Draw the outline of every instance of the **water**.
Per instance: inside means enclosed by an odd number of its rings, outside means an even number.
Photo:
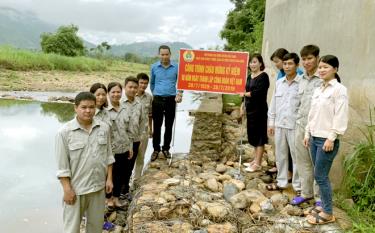
[[[57,131],[64,123],[74,117],[73,106],[69,104],[53,103],[45,103],[33,101],[5,100],[0,100],[0,185],[1,189],[0,196],[0,232],[21,232],[26,231],[30,233],[48,233],[61,232],[62,220],[62,191],[59,183],[55,176],[56,172],[56,167],[54,153],[54,138]],[[189,152],[192,127],[192,119],[188,115],[188,110],[196,109],[200,103],[192,103],[192,93],[185,93],[183,102],[178,105],[177,115],[176,138],[175,145],[171,152]],[[152,150],[152,143],[150,139],[145,160],[149,161]]]

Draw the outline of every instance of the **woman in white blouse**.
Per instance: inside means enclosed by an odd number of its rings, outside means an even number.
[[[338,152],[340,136],[346,131],[348,122],[348,99],[346,87],[341,84],[339,75],[337,73],[339,65],[338,58],[332,55],[321,56],[318,68],[319,75],[323,82],[322,86],[316,89],[313,95],[311,107],[309,114],[304,141],[305,148],[310,146],[312,160],[314,164],[314,178],[319,186],[321,199],[321,206],[318,206],[306,212],[307,216],[307,221],[311,224],[324,224],[336,221],[332,209],[332,191],[328,175],[332,165],[333,160]]]

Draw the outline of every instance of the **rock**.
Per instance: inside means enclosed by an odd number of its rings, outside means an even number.
[[[123,227],[122,226],[118,226],[116,225],[113,231],[110,232],[117,233],[122,233],[123,231]]]
[[[146,222],[135,227],[132,232],[154,232],[167,233],[171,232],[168,226],[163,222],[158,221],[155,221],[151,222]]]
[[[220,173],[224,173],[227,169],[227,167],[223,164],[218,164],[216,167],[216,172]]]
[[[227,207],[222,204],[218,202],[214,203],[207,203],[206,206],[205,212],[207,213],[209,217],[216,220],[220,220],[226,218],[229,213],[229,211]]]
[[[272,202],[272,203],[276,209],[281,209],[288,204],[289,201],[287,196],[281,193],[277,193],[277,194],[272,195],[270,199]]]
[[[225,185],[224,183],[223,193],[225,200],[229,202],[230,198],[239,192],[239,191],[236,185],[232,183],[226,183]]]
[[[252,226],[252,227],[244,229],[243,229],[242,233],[258,233],[264,232],[268,231],[266,230],[267,228],[263,226]]]
[[[351,229],[353,225],[353,223],[351,219],[347,214],[347,213],[340,209],[336,207],[333,207],[333,212],[335,217],[337,221],[337,223],[342,229],[347,230]],[[351,198],[350,200],[352,200]]]
[[[140,210],[134,214],[133,214],[132,218],[133,220],[133,224],[136,225],[142,223],[144,223],[150,221],[154,218],[154,215],[152,210],[151,207],[147,206],[142,206]]]
[[[259,190],[253,189],[248,189],[250,190],[245,190],[241,192],[244,193],[246,197],[249,202],[257,202],[259,205],[263,200],[267,200],[267,199]]]
[[[196,230],[192,233],[208,233],[206,229],[201,229],[200,230]],[[203,219],[202,221],[204,221]],[[203,226],[203,225],[202,224],[202,226]]]
[[[264,175],[260,176],[260,178],[264,183],[268,183],[267,184],[272,182],[273,180],[273,178],[269,175]]]
[[[220,175],[217,179],[222,182],[228,180],[229,180],[233,178],[229,175],[225,174],[224,175]]]
[[[203,172],[205,173],[201,173],[197,176],[200,178],[204,180],[212,179],[216,179],[216,176],[211,173]]]
[[[205,181],[198,177],[194,177],[193,176],[192,181],[197,183],[200,184],[204,182]]]
[[[213,192],[218,192],[219,190],[219,186],[217,181],[215,180],[217,179],[211,178],[207,180],[205,184],[205,187],[212,191]]]
[[[229,200],[229,201],[234,208],[239,209],[243,209],[247,207],[250,204],[246,198],[245,194],[242,192],[232,196]]]
[[[169,193],[165,192],[161,192],[159,195],[159,196],[167,201],[167,202],[176,201],[176,197],[173,195]]]
[[[149,167],[149,168],[153,168],[158,169],[161,167],[160,163],[156,161],[152,162],[150,162]]]
[[[233,110],[230,114],[231,118],[235,120],[237,120],[241,119],[240,110],[241,109],[237,109]]]
[[[150,192],[156,193],[166,190],[168,187],[168,185],[164,184],[159,184],[155,182],[151,182],[151,183],[146,184],[142,186],[142,190],[145,192],[151,191]]]
[[[253,214],[259,213],[261,210],[261,206],[260,208],[259,204],[255,203],[252,203],[250,206],[250,212]]]
[[[232,161],[227,161],[226,164],[228,166],[233,166],[234,164],[234,162]]]
[[[193,227],[192,226],[191,224],[187,223],[177,223],[172,226],[172,232],[181,233],[188,233],[192,232]]]
[[[226,172],[224,173],[227,175],[232,176],[230,177],[235,177],[238,173],[238,169],[232,168],[228,168]]]
[[[283,208],[280,212],[281,214],[295,216],[303,216],[303,210],[297,206],[294,206],[289,204]]]
[[[270,213],[274,211],[274,207],[271,200],[269,199],[267,200],[265,200],[260,203],[260,207],[262,211],[262,212],[266,213]]]
[[[207,226],[211,224],[213,223],[209,220],[207,219],[206,219],[202,219],[201,224],[201,226]]]
[[[263,181],[258,178],[253,178],[255,179],[247,180],[246,185],[246,189],[258,189],[258,185],[259,183],[263,183]]]
[[[167,202],[164,198],[160,197],[159,197],[156,199],[156,203],[160,205],[166,204]]]
[[[153,179],[156,180],[162,180],[171,178],[168,174],[163,171],[160,171],[153,175]]]
[[[208,202],[213,201],[220,199],[221,199],[223,194],[221,192],[219,196],[219,193],[212,193],[204,191],[198,191],[194,193],[194,195],[197,200],[204,201]]]
[[[239,191],[241,191],[245,188],[245,184],[241,181],[236,179],[230,179],[232,180],[227,181],[236,185]]]
[[[163,183],[169,186],[174,186],[180,184],[180,180],[175,178],[169,178],[171,179],[167,179],[163,181]]]
[[[168,208],[163,207],[159,209],[158,210],[158,218],[160,219],[164,219],[168,217],[168,216],[172,211],[172,210]]]
[[[207,229],[208,233],[233,233],[237,232],[237,231],[236,227],[229,223],[224,223],[226,224],[213,224],[208,226]]]

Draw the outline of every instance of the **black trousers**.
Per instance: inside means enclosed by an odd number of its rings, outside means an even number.
[[[154,151],[160,151],[161,147],[160,148],[161,136],[161,128],[164,120],[165,124],[165,128],[164,139],[162,149],[164,151],[169,151],[172,138],[172,133],[176,107],[175,96],[161,97],[163,96],[154,96],[152,104],[153,131],[153,145]]]
[[[125,194],[129,192],[129,183],[132,172],[137,156],[139,148],[140,142],[134,142],[133,145],[133,157],[130,159],[128,159],[129,152],[128,152],[121,154],[115,154],[115,162],[113,166],[113,194],[111,194],[115,197],[119,197],[121,193]]]

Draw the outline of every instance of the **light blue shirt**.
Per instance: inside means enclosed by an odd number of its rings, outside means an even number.
[[[177,91],[176,89],[178,70],[178,65],[173,63],[170,64],[167,68],[163,67],[160,61],[158,61],[151,66],[151,76],[150,87],[151,91],[154,96],[176,96]]]
[[[284,71],[285,70],[279,70],[278,74],[277,75],[277,80],[278,80],[285,76],[286,75]],[[297,74],[299,75],[303,75],[304,73],[303,68],[302,70],[299,66],[297,69]]]
[[[276,81],[276,84],[270,107],[268,111],[268,123],[269,127],[276,127],[290,129],[295,129],[296,120],[299,102],[298,89],[299,91],[299,83],[302,77],[297,75],[290,84],[286,79],[286,76]]]

